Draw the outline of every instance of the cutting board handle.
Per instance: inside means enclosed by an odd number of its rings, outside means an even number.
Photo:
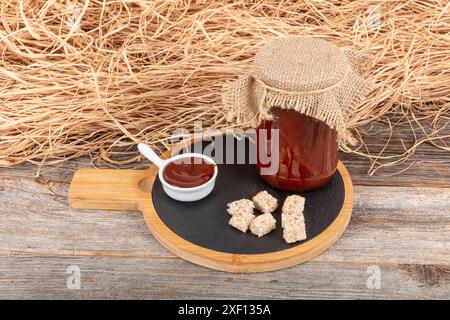
[[[144,180],[148,178],[151,172],[148,170],[124,170],[106,169],[84,168],[77,171],[72,180],[69,191],[69,203],[72,208],[82,209],[123,210],[136,211],[141,210],[141,203],[150,198],[150,194],[140,189],[139,185],[143,183]]]

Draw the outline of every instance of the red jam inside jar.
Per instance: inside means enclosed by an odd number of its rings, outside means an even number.
[[[263,121],[257,129],[257,167],[263,180],[279,189],[291,191],[310,191],[321,187],[329,181],[335,172],[338,161],[337,157],[338,147],[336,130],[332,129],[323,122],[292,110],[273,108],[271,112],[274,120],[268,121]],[[270,154],[278,151],[278,166],[274,174],[264,174],[262,169],[272,166],[270,158],[277,159]],[[279,129],[278,134],[279,140],[278,149],[273,151],[271,129]],[[262,161],[261,154],[267,155],[263,158],[268,157],[268,161]],[[265,134],[261,134],[261,130],[267,130]]]
[[[199,186],[204,184],[213,177],[215,170],[215,164],[209,163],[201,157],[187,157],[175,160],[166,165],[163,171],[163,177],[166,182],[174,186],[184,188],[190,188]]]

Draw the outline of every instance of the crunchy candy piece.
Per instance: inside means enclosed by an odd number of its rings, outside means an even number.
[[[292,225],[304,223],[304,218],[303,214],[291,214],[283,212],[281,215],[281,227],[285,229],[285,225]]]
[[[251,200],[247,199],[241,199],[228,203],[227,206],[227,212],[231,215],[248,213],[246,214],[253,214],[254,207],[254,203]]]
[[[256,194],[252,199],[256,208],[257,209],[264,213],[271,213],[275,211],[278,206],[278,202],[276,198],[271,195],[265,190]]]
[[[265,235],[275,229],[276,225],[276,221],[274,217],[273,217],[271,213],[265,213],[263,214],[258,216],[251,221],[250,226],[250,231],[254,234],[259,238]]]
[[[252,220],[254,220],[256,216],[251,213],[243,212],[245,213],[238,213],[233,215],[229,221],[229,224],[239,230],[245,233],[246,233]]]
[[[305,201],[305,198],[302,197],[297,195],[291,195],[286,198],[282,207],[282,212],[288,214],[303,214]]]
[[[303,240],[307,238],[306,233],[304,216],[303,215],[305,200],[303,197],[296,195],[291,195],[286,198],[283,205],[281,218],[282,218],[283,237],[287,243],[292,243]]]
[[[303,240],[307,238],[306,233],[305,227],[304,220],[300,223],[285,223],[285,226],[283,230],[283,237],[287,243],[292,243]]]

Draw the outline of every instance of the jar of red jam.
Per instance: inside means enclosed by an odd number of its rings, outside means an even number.
[[[330,42],[318,38],[304,37],[281,37],[268,41],[255,55],[251,72],[230,83],[224,84],[222,92],[222,104],[227,111],[227,120],[234,123],[236,127],[257,128],[257,167],[262,179],[277,188],[292,191],[305,191],[317,189],[325,185],[335,173],[338,162],[338,143],[344,145],[352,140],[348,125],[357,115],[356,110],[370,91],[374,89],[374,85],[364,79],[362,73],[370,63],[364,53],[341,48]]]
[[[277,188],[290,191],[308,191],[322,187],[330,180],[336,169],[338,161],[337,156],[338,147],[337,138],[337,132],[321,121],[289,109],[272,108],[271,112],[273,117],[272,121],[264,120],[259,126],[257,132],[257,167],[263,180]],[[265,174],[263,168],[271,168],[275,168],[271,174]],[[273,130],[278,130],[278,134],[273,134]],[[278,152],[278,156],[274,156],[274,152]],[[273,141],[278,137],[278,142]]]

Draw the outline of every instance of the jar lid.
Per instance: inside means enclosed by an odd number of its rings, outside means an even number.
[[[270,109],[274,107],[286,109],[292,109],[322,121],[338,131],[338,136],[341,141],[345,140],[348,118],[365,96],[375,87],[360,76],[359,72],[361,68],[361,54],[341,49],[329,42],[317,38],[305,37],[285,37],[273,40],[262,47],[255,57],[252,73],[242,76],[236,81],[227,83],[223,86],[222,97],[223,106],[229,110],[228,121],[234,121],[238,126],[257,127],[263,119],[270,119]]]

